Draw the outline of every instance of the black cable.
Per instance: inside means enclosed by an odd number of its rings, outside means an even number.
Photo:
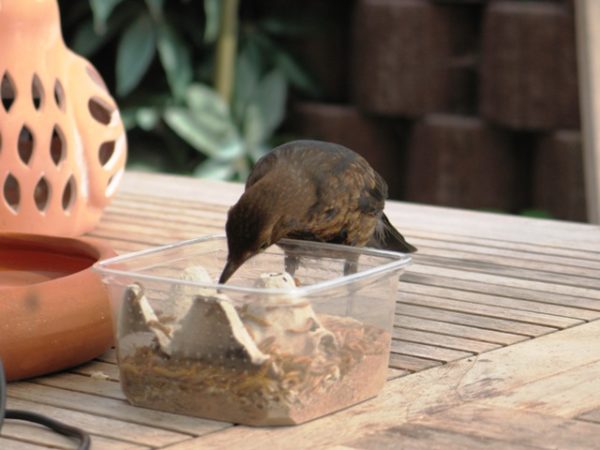
[[[75,438],[79,440],[79,446],[76,450],[89,450],[91,441],[88,433],[80,429],[63,423],[50,418],[43,415],[31,412],[18,410],[6,409],[6,405],[7,389],[4,371],[1,358],[0,360],[0,433],[5,419],[11,419],[27,421],[43,425],[60,434],[71,438]]]

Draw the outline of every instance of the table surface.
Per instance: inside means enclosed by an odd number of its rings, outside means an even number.
[[[303,425],[291,427],[254,428],[136,408],[128,404],[120,388],[114,350],[75,370],[10,384],[8,407],[41,412],[90,431],[95,450],[166,448],[173,450],[222,448],[335,449],[469,449],[600,448],[600,320],[600,229],[596,226],[395,202],[390,201],[385,208],[389,218],[419,250],[399,284],[388,382],[379,397]],[[243,185],[164,175],[128,172],[113,203],[106,209],[100,224],[90,235],[108,242],[120,253],[222,231],[228,208],[239,198]],[[1,449],[73,448],[73,443],[39,427],[11,420],[2,428]]]

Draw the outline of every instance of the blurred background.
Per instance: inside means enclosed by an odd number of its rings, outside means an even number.
[[[391,198],[406,201],[578,221],[586,221],[573,0],[194,0],[60,0],[64,37],[71,48],[90,59],[105,79],[119,106],[128,130],[130,168],[243,181],[256,160],[269,149],[290,139],[309,138],[343,143],[364,156],[388,181]]]

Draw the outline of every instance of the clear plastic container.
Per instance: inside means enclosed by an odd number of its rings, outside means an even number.
[[[226,236],[219,235],[190,240],[104,260],[93,266],[101,275],[110,292],[122,389],[132,405],[249,425],[281,425],[298,424],[352,405],[377,395],[386,380],[398,278],[410,261],[410,256],[392,252],[302,241],[284,240],[246,262],[224,286],[216,283],[227,257]],[[293,266],[297,267],[292,275],[273,275]],[[353,267],[352,273],[344,276],[347,267]]]

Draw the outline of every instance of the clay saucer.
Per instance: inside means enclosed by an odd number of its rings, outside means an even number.
[[[60,370],[80,364],[102,354],[112,345],[113,337],[110,307],[107,291],[99,276],[91,270],[91,266],[99,260],[117,255],[106,245],[87,239],[77,239],[3,232],[0,236],[0,355],[9,381],[36,376]]]

